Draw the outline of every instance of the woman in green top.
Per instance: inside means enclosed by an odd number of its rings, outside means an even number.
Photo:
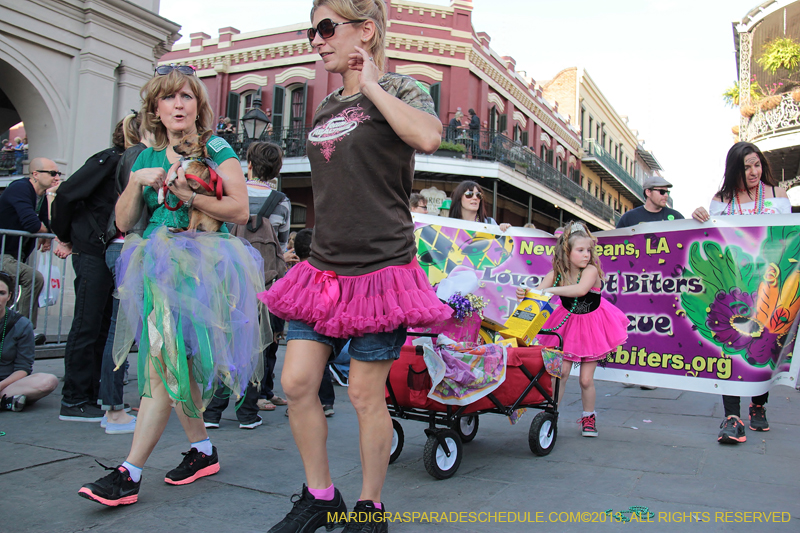
[[[79,495],[112,507],[137,502],[142,468],[164,430],[173,405],[192,446],[180,466],[166,474],[165,483],[183,485],[219,471],[217,452],[208,438],[200,413],[217,386],[227,386],[235,397],[242,396],[250,378],[258,379],[263,345],[259,329],[256,293],[263,289],[263,270],[258,253],[227,233],[172,232],[188,226],[190,206],[220,220],[243,224],[249,220],[248,195],[240,162],[226,141],[213,135],[206,144],[208,155],[223,180],[223,197],[196,195],[189,186],[173,146],[188,133],[201,135],[213,127],[213,117],[204,85],[200,82],[191,66],[159,66],[154,77],[141,89],[143,128],[153,134],[153,147],[143,151],[132,168],[130,179],[116,206],[116,225],[122,233],[132,229],[146,206],[151,218],[143,236],[129,235],[117,266],[120,317],[115,338],[115,359],[123,359],[132,339],[139,340],[139,392],[142,397],[132,447],[126,461],[105,477],[80,489]],[[157,200],[170,172],[177,172],[177,179],[169,186],[163,205]]]

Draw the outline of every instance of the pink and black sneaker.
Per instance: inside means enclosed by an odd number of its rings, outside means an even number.
[[[192,447],[188,452],[183,452],[184,458],[180,465],[166,474],[165,482],[174,485],[183,485],[191,483],[202,477],[208,476],[217,473],[220,469],[216,447],[212,447],[212,455],[207,455]]]
[[[581,425],[582,431],[582,436],[587,437],[598,437],[598,432],[596,428],[596,418],[594,414],[591,415],[583,417],[578,421]]]
[[[83,485],[79,491],[79,495],[85,498],[102,504],[108,506],[116,506],[132,504],[138,502],[138,494],[141,481],[135,482],[132,479],[127,469],[122,466],[114,468],[107,467],[98,462],[104,468],[111,471],[111,473],[95,482]]]

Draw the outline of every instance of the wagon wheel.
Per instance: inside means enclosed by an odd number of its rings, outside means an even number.
[[[457,432],[451,429],[440,429],[430,433],[424,448],[423,454],[424,464],[427,471],[430,475],[438,479],[446,479],[452,477],[458,469],[462,458],[463,450],[461,440]],[[442,443],[446,444],[449,454],[446,452]]]
[[[403,429],[398,420],[392,419],[393,432],[392,434],[391,453],[389,463],[390,465],[398,459],[402,451],[404,443],[404,434]]]
[[[557,436],[557,426],[553,413],[541,412],[533,418],[529,432],[529,445],[532,452],[539,456],[544,456],[549,454],[552,450],[555,444]]]
[[[479,419],[478,415],[469,415],[460,417],[454,426],[455,431],[458,433],[461,439],[462,443],[467,443],[472,441],[477,434],[479,423]]]

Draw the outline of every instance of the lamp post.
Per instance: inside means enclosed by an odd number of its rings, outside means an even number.
[[[263,136],[270,122],[268,117],[261,109],[261,89],[259,88],[254,98],[253,107],[245,113],[241,120],[247,139],[254,141],[262,139]]]

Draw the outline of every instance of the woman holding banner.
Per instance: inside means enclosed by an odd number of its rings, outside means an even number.
[[[739,142],[734,145],[727,154],[724,178],[720,189],[713,198],[708,211],[702,207],[698,207],[691,216],[699,222],[707,222],[711,216],[728,215],[791,214],[791,205],[785,190],[776,186],[779,182],[773,177],[768,161],[759,149],[753,143]],[[723,400],[725,415],[717,441],[721,443],[735,444],[746,441],[745,428],[740,416],[740,397],[724,395]],[[755,431],[770,431],[765,408],[769,392],[752,397],[749,409],[749,428]]]

